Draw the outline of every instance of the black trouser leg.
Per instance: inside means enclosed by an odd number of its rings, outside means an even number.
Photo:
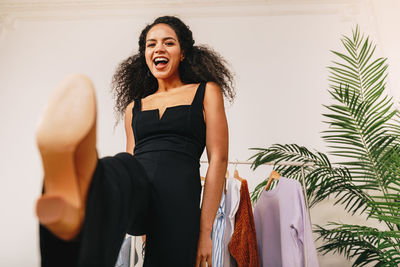
[[[99,159],[88,194],[85,220],[80,234],[75,240],[67,242],[60,240],[44,228],[40,226],[40,240],[42,263],[42,267],[57,266],[77,266],[81,267],[96,266],[110,267],[114,266],[126,232],[136,235],[146,234],[146,229],[150,202],[149,192],[150,188],[146,173],[142,165],[137,161],[135,157],[127,153],[120,153],[114,156]]]

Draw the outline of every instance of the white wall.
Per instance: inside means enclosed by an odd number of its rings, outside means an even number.
[[[149,5],[139,1],[130,2],[103,0],[87,4],[83,1],[36,1],[30,2],[2,0],[0,4],[0,114],[1,132],[0,205],[1,209],[0,240],[0,266],[38,266],[39,260],[37,221],[34,215],[34,203],[40,193],[42,177],[41,163],[35,144],[35,130],[38,120],[51,91],[66,74],[73,72],[81,72],[91,76],[96,87],[98,100],[98,148],[101,156],[112,155],[125,149],[125,139],[122,124],[114,130],[113,101],[110,92],[110,81],[117,64],[137,49],[137,42],[140,30],[157,16],[167,14],[178,15],[192,28],[197,44],[208,44],[223,55],[231,64],[236,73],[237,97],[234,105],[226,105],[229,127],[230,142],[229,155],[231,160],[247,160],[252,154],[249,147],[267,147],[275,143],[295,143],[327,152],[319,133],[327,127],[322,122],[323,105],[330,103],[326,68],[334,57],[328,50],[343,50],[339,39],[342,34],[349,35],[357,23],[361,26],[361,30],[371,36],[378,45],[377,56],[389,57],[389,67],[388,90],[396,99],[400,99],[400,54],[399,50],[400,38],[397,27],[400,23],[398,12],[400,4],[397,0],[286,1],[205,1],[151,1]],[[312,222],[322,224],[331,221],[363,223],[360,219],[346,216],[340,208],[331,208],[328,202],[312,210]],[[251,190],[266,177],[271,169],[267,167],[261,167],[253,172],[245,165],[237,167],[241,175],[248,180]],[[351,266],[341,255],[320,256],[320,266]],[[201,169],[204,176],[207,168],[205,164]]]

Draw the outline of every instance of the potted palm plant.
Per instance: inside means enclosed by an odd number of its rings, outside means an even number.
[[[318,249],[321,253],[336,252],[354,260],[353,266],[364,266],[369,263],[375,266],[400,266],[400,111],[394,107],[393,99],[386,94],[387,58],[374,58],[375,46],[368,37],[361,35],[358,25],[350,37],[344,36],[341,39],[345,52],[330,51],[338,58],[329,67],[329,92],[333,99],[332,104],[325,106],[328,111],[324,115],[328,127],[322,137],[329,149],[328,155],[301,146],[296,144],[275,144],[267,148],[249,148],[257,152],[250,158],[253,170],[265,162],[297,161],[314,164],[304,167],[307,194],[310,208],[328,197],[335,200],[334,205],[342,205],[349,214],[366,214],[367,220],[373,220],[376,227],[329,222],[325,225],[314,225],[314,231],[324,243]],[[301,166],[277,166],[276,170],[285,176],[301,180]],[[267,182],[263,181],[252,193],[252,201],[256,202]],[[337,162],[331,162],[329,155],[336,156]]]

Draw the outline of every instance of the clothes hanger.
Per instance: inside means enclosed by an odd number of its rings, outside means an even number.
[[[265,190],[269,190],[270,187],[273,180],[279,180],[281,176],[277,171],[273,170],[270,175],[267,182],[265,189]]]
[[[244,180],[241,176],[240,178],[237,168],[237,162],[235,165],[234,175],[234,179],[235,178],[241,182]]]

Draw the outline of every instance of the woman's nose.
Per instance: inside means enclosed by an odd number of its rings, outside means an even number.
[[[165,51],[164,45],[162,44],[157,44],[155,48],[155,52],[161,52]]]

